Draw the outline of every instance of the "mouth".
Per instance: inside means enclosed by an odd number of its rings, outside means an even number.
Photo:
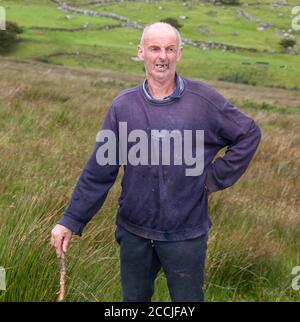
[[[157,63],[159,64],[155,64],[155,69],[161,72],[162,72],[168,69],[168,64],[161,64]]]

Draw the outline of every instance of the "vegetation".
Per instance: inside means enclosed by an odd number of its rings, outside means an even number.
[[[171,25],[178,30],[180,30],[180,29],[183,25],[179,23],[177,19],[170,17],[163,19],[160,21],[163,22],[167,23]]]
[[[280,32],[287,31],[291,24],[290,6],[280,6],[274,9],[270,8],[272,1],[265,1],[256,5],[244,7],[215,5],[199,1],[178,1],[154,2],[146,3],[141,1],[135,2],[129,2],[95,5],[82,5],[76,9],[85,9],[104,14],[114,13],[137,23],[141,26],[170,17],[176,19],[182,26],[180,30],[183,38],[198,41],[202,41],[207,44],[202,48],[185,45],[183,60],[179,63],[179,72],[183,74],[204,79],[220,79],[228,77],[238,71],[243,74],[244,79],[251,79],[250,83],[257,86],[282,87],[293,89],[299,89],[299,72],[300,66],[298,41],[291,53],[287,53],[279,44]],[[136,55],[136,49],[140,36],[140,30],[129,27],[120,27],[121,21],[107,17],[96,17],[77,14],[68,14],[60,11],[55,3],[49,0],[26,0],[26,7],[23,1],[18,0],[10,1],[2,0],[1,5],[6,7],[7,15],[13,21],[18,23],[25,31],[20,35],[22,41],[16,50],[6,55],[20,59],[31,59],[54,64],[121,71],[133,73],[143,73],[143,65],[133,59]],[[210,42],[246,49],[226,50],[209,47]],[[258,19],[263,22],[271,22],[273,26],[257,32]],[[249,21],[241,13],[241,9],[251,15],[255,20]],[[297,42],[300,34],[294,31],[291,33]],[[114,24],[115,28],[103,28]],[[265,61],[265,65],[257,63]],[[207,33],[200,32],[203,28]],[[187,17],[182,21],[181,16]]]
[[[240,1],[238,0],[222,0],[220,1],[222,4],[229,5],[240,5]]]
[[[122,89],[134,86],[142,80],[141,76],[104,71],[93,71],[34,63],[23,63],[1,59],[0,66],[2,72],[0,82],[0,146],[1,150],[0,187],[0,265],[7,269],[7,291],[0,291],[0,301],[55,301],[59,287],[59,261],[50,245],[50,231],[60,217],[69,200],[74,185],[94,145],[94,139],[106,111],[112,100]],[[260,148],[245,175],[235,186],[210,196],[209,207],[214,226],[210,233],[206,271],[206,301],[283,301],[300,300],[299,293],[291,288],[293,266],[299,265],[299,181],[297,177],[300,165],[299,151],[300,111],[299,92],[269,89],[269,101],[258,103],[266,95],[258,88],[214,82],[213,87],[218,89],[258,122],[263,132]],[[118,246],[114,239],[114,222],[120,188],[121,172],[101,211],[86,228],[82,238],[74,237],[67,255],[66,301],[117,301],[121,299],[120,287]],[[170,301],[164,275],[161,271],[156,282],[155,301]],[[281,100],[280,106],[274,105],[273,100]],[[253,99],[245,100],[246,95]]]
[[[141,31],[106,16],[97,17],[61,12],[52,0],[0,0],[0,5],[5,7],[10,20],[24,31],[14,33],[20,41],[14,50],[0,53],[0,142],[1,156],[0,179],[0,266],[5,267],[7,278],[7,291],[0,291],[0,301],[56,301],[59,286],[59,262],[50,246],[50,232],[67,205],[75,183],[93,147],[96,133],[113,98],[123,89],[134,86],[144,79],[143,65],[134,59]],[[283,31],[288,32],[291,21],[289,5],[272,8],[273,0],[267,0],[250,6],[214,5],[205,1],[130,2],[81,5],[77,7],[105,14],[114,13],[141,26],[173,16],[181,26],[180,32],[185,39],[202,42],[203,47],[185,45],[184,56],[177,69],[185,77],[203,79],[246,113],[254,118],[262,130],[262,142],[249,168],[241,180],[231,188],[212,194],[209,201],[209,211],[213,224],[210,234],[206,270],[205,288],[207,301],[300,301],[300,294],[292,289],[292,268],[300,265],[299,238],[300,183],[298,179],[300,166],[299,143],[300,124],[299,59],[299,32],[291,31],[296,41],[292,51],[285,51],[279,43]],[[120,189],[121,172],[101,211],[86,228],[82,238],[74,237],[67,254],[66,301],[117,301],[121,299],[118,246],[114,239],[115,217]],[[170,301],[164,274],[160,271],[156,284],[154,301]],[[261,22],[270,22],[273,26],[257,31]],[[234,46],[232,50],[214,47],[212,43]],[[241,10],[251,15],[255,20],[245,19]],[[71,0],[82,4],[85,0]]]
[[[18,41],[18,34],[22,33],[22,30],[16,23],[7,21],[9,22],[6,22],[6,30],[0,30],[0,55],[2,52],[2,54],[11,50],[14,48]]]
[[[296,45],[296,41],[294,39],[284,38],[280,41],[280,45],[284,48],[285,48],[285,49],[294,47]]]

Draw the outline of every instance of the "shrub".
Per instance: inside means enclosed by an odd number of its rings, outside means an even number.
[[[238,0],[220,0],[221,3],[227,5],[240,5],[240,1]]]
[[[0,53],[4,53],[10,50],[15,46],[18,41],[18,36],[22,31],[22,30],[16,23],[10,22],[6,22],[6,30],[0,30]]]
[[[178,30],[183,26],[183,25],[179,23],[177,19],[169,17],[167,18],[166,18],[160,21],[163,22],[167,23],[171,25]]]
[[[295,46],[296,42],[294,39],[284,38],[282,39],[281,39],[279,43],[283,48],[287,49],[287,48]]]

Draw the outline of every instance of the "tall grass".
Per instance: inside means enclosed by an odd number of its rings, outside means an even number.
[[[7,274],[7,291],[0,291],[0,301],[55,301],[59,285],[59,262],[50,246],[50,232],[66,206],[77,178],[93,146],[96,134],[101,124],[104,114],[112,99],[121,89],[132,86],[140,81],[139,77],[119,75],[113,79],[103,72],[62,68],[48,65],[15,63],[5,60],[0,62],[2,72],[0,82],[0,145],[1,149],[0,186],[0,266],[5,267]],[[206,271],[206,301],[285,301],[300,300],[299,294],[291,288],[292,277],[291,272],[293,267],[299,265],[299,170],[300,116],[295,107],[288,113],[283,113],[281,109],[289,110],[289,106],[261,108],[261,103],[246,102],[242,109],[254,117],[263,130],[262,142],[248,171],[236,185],[224,191],[213,194],[209,202],[210,213],[214,224],[210,233]],[[82,238],[74,237],[67,254],[67,301],[117,301],[121,299],[118,246],[114,239],[114,223],[118,196],[120,192],[121,172],[101,211],[86,228]],[[156,282],[154,301],[170,301],[164,275],[160,272]],[[285,101],[289,102],[288,92]],[[249,91],[256,89],[249,87]]]

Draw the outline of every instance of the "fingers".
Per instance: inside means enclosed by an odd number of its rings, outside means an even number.
[[[72,235],[67,234],[64,238],[62,242],[62,248],[63,252],[66,252],[67,250],[68,245],[71,239]]]
[[[55,249],[57,256],[57,257],[61,258],[63,254],[63,252],[67,252],[67,248],[72,236],[72,231],[65,227],[61,225],[56,225],[53,229],[51,233],[51,244]]]
[[[61,257],[62,253],[62,249],[63,237],[61,236],[57,236],[53,234],[51,238],[51,244],[55,249],[57,257]]]

